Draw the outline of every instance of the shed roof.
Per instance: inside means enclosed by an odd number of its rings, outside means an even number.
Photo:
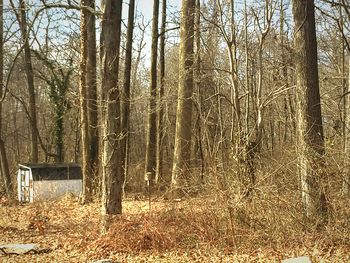
[[[76,163],[19,163],[19,166],[23,166],[31,168],[61,168],[76,167],[80,167],[80,165]]]
[[[73,163],[24,163],[19,165],[19,170],[26,170],[30,169],[32,171],[33,181],[48,180],[63,180],[82,179],[81,168],[79,164]]]

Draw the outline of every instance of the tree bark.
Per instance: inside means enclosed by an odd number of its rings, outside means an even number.
[[[192,106],[193,84],[193,68],[194,60],[193,56],[194,42],[194,27],[195,5],[195,0],[183,0],[182,3],[180,33],[180,44],[179,67],[179,76],[178,97],[176,119],[175,145],[172,174],[172,178],[171,187],[176,195],[184,191],[189,179],[190,172],[191,138]]]
[[[87,203],[91,201],[91,190],[92,182],[90,161],[91,163],[89,144],[89,133],[88,112],[87,99],[88,101],[87,90],[87,58],[88,54],[87,43],[88,42],[87,37],[87,12],[84,8],[81,12],[80,31],[81,31],[80,42],[80,109],[81,135],[82,157],[82,163],[83,185],[83,196],[82,203]],[[82,0],[81,3],[82,5],[86,6],[88,1]]]
[[[98,110],[97,87],[97,61],[96,56],[97,52],[96,47],[96,37],[95,14],[87,11],[85,17],[86,15],[86,28],[87,32],[86,35],[87,39],[86,46],[87,50],[86,71],[87,108],[88,116],[87,115],[88,122],[88,144],[90,153],[89,154],[89,165],[91,180],[91,187],[92,193],[98,187],[98,183],[99,151],[99,140],[98,117]],[[90,7],[93,10],[95,10],[95,0],[85,0],[86,5]]]
[[[29,105],[31,133],[31,152],[30,161],[34,163],[38,163],[38,146],[37,125],[37,118],[35,96],[34,76],[33,71],[32,65],[31,54],[29,43],[29,33],[27,29],[26,9],[26,5],[25,0],[20,0],[20,26],[24,48],[24,53],[25,71],[27,79],[27,83],[29,96]]]
[[[229,57],[230,66],[231,90],[231,101],[233,102],[232,107],[231,113],[232,117],[231,138],[231,142],[235,142],[234,145],[236,151],[235,155],[238,156],[240,152],[238,152],[242,134],[241,125],[241,110],[239,98],[239,80],[237,74],[238,70],[237,59],[237,47],[236,30],[235,13],[235,9],[234,0],[230,0],[231,18],[231,39],[227,40],[227,46]],[[234,136],[234,123],[236,126],[236,136]]]
[[[295,138],[296,130],[295,120],[294,99],[294,94],[291,90],[287,90],[286,95],[284,99],[284,104],[285,120],[283,140],[285,144],[288,139],[288,132],[291,139]],[[281,0],[280,5],[280,36],[281,56],[282,72],[282,76],[287,89],[291,85],[289,84],[288,67],[288,63],[286,57],[286,52],[285,44],[286,46],[285,38],[287,38],[284,28],[284,24],[286,20],[285,15],[284,4],[284,0]]]
[[[343,170],[342,172],[343,176],[342,189],[342,193],[346,196],[350,196],[350,159],[349,155],[350,149],[350,96],[348,95],[350,92],[350,56],[348,63],[349,67],[348,78],[348,84],[346,84],[345,67],[345,55],[346,41],[343,36],[341,39],[341,64],[342,86],[342,94],[348,94],[343,97],[343,103],[342,108],[343,106],[342,118],[343,126],[342,124],[343,153],[342,151],[343,159]],[[340,4],[344,1],[339,0],[339,13],[340,19],[339,24],[341,32],[345,31],[344,30],[344,22],[342,9],[345,8]],[[349,16],[349,10],[345,9],[346,12]]]
[[[130,149],[129,151],[130,133],[130,90],[131,76],[132,50],[133,36],[134,20],[135,0],[130,0],[129,3],[128,21],[126,49],[124,71],[123,92],[123,96],[122,107],[123,105],[122,114],[122,121],[123,143],[123,149],[124,157],[123,155],[124,170],[124,174],[125,178],[128,178],[128,172]]]
[[[284,40],[285,36],[284,31],[285,16],[284,11],[284,0],[280,0],[280,33],[279,31],[280,39],[281,56],[282,70],[282,74],[283,80],[287,88],[289,84],[288,81],[288,74],[286,62],[285,51],[284,44],[285,46]],[[285,143],[287,142],[288,132],[288,122],[289,116],[288,118],[289,113],[288,106],[288,99],[289,93],[287,93],[286,96],[283,101],[284,102],[284,106],[285,122],[284,129],[283,142]]]
[[[149,179],[151,184],[154,184],[155,180],[156,166],[157,134],[157,105],[156,101],[157,97],[157,66],[158,32],[158,27],[159,5],[159,0],[154,0],[153,3],[152,33],[151,59],[151,66],[150,95],[149,99],[148,122],[147,131],[146,148],[145,174],[149,174]]]
[[[249,63],[248,42],[248,17],[247,4],[247,0],[245,0],[244,3],[244,37],[245,45],[244,43],[245,51],[245,82],[247,97],[246,95],[245,106],[245,129],[244,131],[245,135],[245,139],[246,145],[249,140],[249,135],[250,129],[249,131],[250,105],[250,100],[251,94],[249,87]]]
[[[350,96],[346,93],[350,93],[350,56],[349,59],[349,69],[348,84],[344,85],[345,89],[343,94],[347,94],[344,98],[343,107],[344,129],[343,134],[344,132],[343,139],[343,152],[344,156],[343,171],[343,184],[342,188],[344,196],[345,195],[349,195],[350,193],[350,159],[349,155],[350,149]]]
[[[263,83],[263,77],[264,73],[263,62],[263,54],[266,38],[270,30],[272,17],[274,10],[274,6],[270,5],[269,1],[265,1],[264,19],[263,28],[259,23],[261,22],[257,21],[260,32],[259,39],[258,62],[258,82],[256,94],[256,98],[257,120],[255,133],[256,133],[255,139],[256,145],[256,151],[258,152],[262,149],[262,144],[264,125],[264,106],[262,100],[263,88],[264,90]]]
[[[196,147],[195,149],[199,156],[200,162],[200,180],[203,184],[205,175],[205,164],[203,147],[202,138],[203,140],[202,123],[202,117],[201,119],[202,111],[202,98],[201,79],[202,75],[201,70],[201,27],[201,5],[200,0],[196,0],[195,34],[194,36],[195,38],[196,51],[195,58],[195,70],[194,74],[195,78],[194,86],[195,91],[197,94],[198,111],[197,124],[197,144],[198,150]]]
[[[163,145],[164,129],[163,125],[164,105],[164,99],[165,77],[165,42],[166,20],[166,7],[167,5],[166,0],[162,0],[162,20],[161,25],[160,48],[159,60],[160,68],[159,70],[160,74],[160,82],[158,98],[158,109],[157,114],[158,112],[157,121],[158,121],[157,126],[157,135],[156,166],[156,175],[155,182],[157,183],[162,176],[163,172]]]
[[[3,0],[0,0],[0,157],[1,173],[5,188],[6,193],[8,198],[11,199],[13,198],[13,189],[12,180],[10,174],[8,163],[6,152],[5,144],[2,137],[2,106],[4,93],[3,88],[3,66],[4,68],[3,45]]]
[[[302,193],[302,201],[306,216],[310,218],[325,217],[327,213],[325,178],[323,166],[324,166],[324,154],[325,152],[320,98],[317,57],[317,47],[315,23],[314,4],[314,0],[293,0],[293,14],[295,26],[294,39],[294,54],[296,65],[297,114],[298,136],[298,144],[299,165]]]
[[[120,90],[118,82],[119,61],[121,29],[122,0],[103,0],[101,3],[102,15],[101,42],[101,49],[100,53],[101,61],[101,76],[103,112],[103,135],[102,170],[102,213],[104,216],[105,228],[108,228],[110,216],[122,213],[122,187],[124,180],[122,168],[122,142],[121,135]]]

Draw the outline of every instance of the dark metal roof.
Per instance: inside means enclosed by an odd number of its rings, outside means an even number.
[[[53,164],[43,163],[36,163],[32,164],[26,163],[22,163],[24,164],[19,164],[19,170],[26,170],[31,169],[33,178],[34,181],[47,180],[63,180],[82,179],[81,168],[79,164],[73,163],[57,163]]]
[[[76,163],[19,163],[20,167],[22,165],[31,168],[51,168],[72,167],[80,167],[80,165]]]

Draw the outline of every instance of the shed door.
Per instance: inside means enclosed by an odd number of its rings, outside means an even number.
[[[20,181],[21,189],[21,202],[30,202],[30,171],[28,170],[21,170],[20,173],[20,177],[21,183]]]

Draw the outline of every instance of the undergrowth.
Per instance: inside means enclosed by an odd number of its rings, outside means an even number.
[[[257,181],[250,196],[246,197],[236,191],[235,171],[229,171],[224,174],[215,174],[218,170],[213,171],[203,190],[194,198],[189,198],[178,202],[164,201],[162,208],[140,213],[128,214],[116,218],[109,232],[96,240],[93,245],[94,250],[102,255],[107,251],[119,251],[131,253],[146,251],[158,253],[212,247],[228,253],[252,253],[262,250],[281,259],[286,254],[294,255],[293,251],[303,251],[308,254],[315,250],[322,255],[330,255],[336,251],[347,254],[350,249],[350,215],[349,198],[340,194],[342,177],[336,172],[336,162],[326,168],[330,178],[327,198],[329,210],[329,215],[326,223],[321,228],[319,222],[311,221],[304,216],[301,201],[301,196],[296,164],[292,153],[283,159],[274,160],[271,156],[265,157],[260,160],[261,165],[257,170]],[[264,165],[264,158],[268,160],[269,166]],[[225,180],[225,184],[218,184],[218,180]]]
[[[1,242],[36,242],[48,245],[56,251],[63,253],[85,254],[87,259],[111,257],[120,253],[137,255],[148,254],[157,255],[176,252],[185,254],[191,251],[201,251],[208,257],[214,256],[207,251],[218,251],[226,255],[260,255],[277,260],[292,256],[308,255],[315,259],[323,258],[335,262],[333,257],[349,259],[350,243],[350,215],[349,198],[340,195],[341,177],[336,173],[332,174],[328,193],[329,215],[327,223],[321,228],[316,224],[307,220],[303,215],[297,175],[295,165],[291,160],[277,164],[273,170],[262,167],[258,171],[257,181],[253,191],[249,197],[245,197],[236,192],[233,177],[225,174],[226,187],[218,186],[216,178],[217,174],[211,173],[212,180],[207,180],[206,184],[196,197],[173,201],[163,200],[153,196],[150,210],[147,200],[139,201],[128,199],[124,200],[124,213],[114,218],[108,233],[100,234],[100,206],[98,202],[83,206],[79,205],[78,200],[71,196],[67,196],[59,201],[54,201],[15,206],[0,205],[0,210],[3,215],[0,219]]]

